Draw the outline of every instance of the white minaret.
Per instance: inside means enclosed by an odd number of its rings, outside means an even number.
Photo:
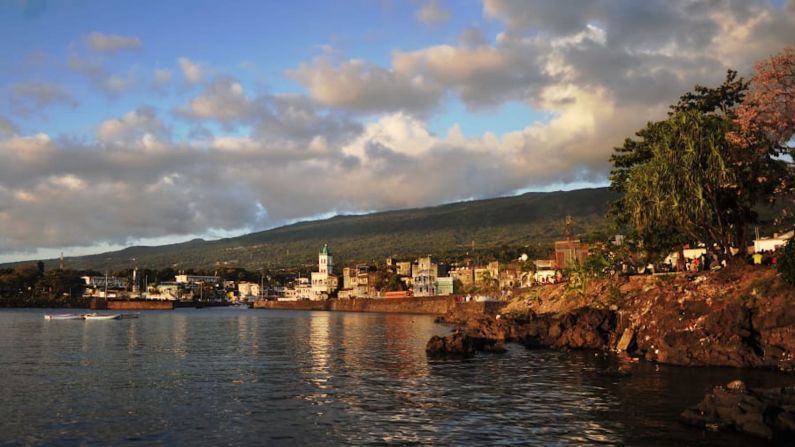
[[[329,275],[333,273],[333,259],[332,255],[328,249],[327,243],[324,246],[319,253],[319,273]]]

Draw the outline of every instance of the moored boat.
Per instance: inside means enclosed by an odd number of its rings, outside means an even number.
[[[48,320],[83,320],[84,316],[80,314],[44,314],[44,318]]]
[[[85,320],[117,320],[121,318],[121,314],[98,314],[95,313],[91,314],[85,314],[84,316]]]

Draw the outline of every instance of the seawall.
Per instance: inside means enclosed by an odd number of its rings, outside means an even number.
[[[112,299],[108,300],[100,299],[92,299],[90,306],[91,309],[114,310],[173,310],[174,305],[173,301],[157,300],[116,300]]]
[[[458,302],[459,298],[455,296],[442,296],[440,297],[416,297],[387,299],[365,298],[357,298],[353,299],[314,301],[310,300],[292,301],[276,301],[260,300],[253,303],[252,308],[259,309],[270,309],[324,311],[368,312],[443,315],[454,310],[461,312],[476,314],[496,314],[505,303],[499,302]]]

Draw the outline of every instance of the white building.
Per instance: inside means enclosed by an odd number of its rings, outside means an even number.
[[[414,296],[420,297],[425,296],[433,296],[437,295],[437,288],[438,266],[433,260],[431,256],[426,256],[418,259],[412,270],[413,275],[412,279]]]
[[[296,299],[301,300],[310,300],[314,298],[313,289],[308,278],[300,278],[299,276],[296,286],[295,291],[295,295]]]
[[[795,229],[785,233],[776,233],[771,237],[761,237],[754,240],[754,253],[760,253],[764,251],[773,251],[780,247],[785,246],[795,233]]]
[[[81,277],[89,288],[104,289],[107,281],[107,288],[119,290],[127,288],[127,279],[113,276],[108,277],[102,276],[84,276]]]
[[[245,300],[251,298],[260,296],[260,286],[258,283],[248,282],[243,282],[238,283],[237,287],[240,299]]]
[[[337,279],[333,274],[333,257],[326,243],[318,255],[318,272],[311,272],[311,289],[312,295],[311,299],[319,300],[326,299],[331,292],[336,288]]]
[[[436,295],[440,296],[444,296],[453,294],[454,290],[454,286],[453,277],[437,277],[436,282]]]
[[[216,276],[198,275],[193,275],[181,274],[175,276],[175,282],[181,284],[195,284],[199,283],[210,284],[216,284],[220,282],[220,277]]]

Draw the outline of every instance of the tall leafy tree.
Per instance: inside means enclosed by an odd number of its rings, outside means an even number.
[[[655,139],[647,142],[651,157],[644,163],[633,166],[626,174],[622,204],[625,218],[639,234],[651,240],[658,231],[668,239],[658,244],[677,243],[685,239],[716,244],[725,251],[731,245],[730,216],[722,205],[726,187],[735,183],[735,179],[725,160],[726,132],[730,121],[720,117],[692,110],[673,113],[667,120],[658,123],[658,132]]]
[[[668,119],[649,124],[616,150],[611,160],[614,166],[611,176],[612,188],[625,194],[617,203],[614,210],[620,222],[632,229],[648,250],[666,251],[688,241],[717,244],[726,254],[731,246],[744,247],[747,243],[747,227],[758,219],[753,206],[775,197],[780,178],[787,176],[787,166],[765,142],[740,140],[730,137],[737,132],[738,108],[745,104],[749,83],[738,77],[736,71],[729,71],[724,82],[719,87],[711,88],[697,85],[692,92],[686,93],[671,109]]]

